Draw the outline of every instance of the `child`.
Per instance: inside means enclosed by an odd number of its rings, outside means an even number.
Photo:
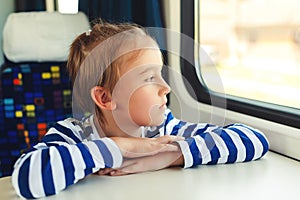
[[[52,127],[38,144],[19,158],[14,167],[12,182],[17,194],[26,198],[37,198],[55,194],[90,174],[95,173],[102,175],[120,175],[157,170],[173,166],[182,166],[186,168],[204,164],[210,164],[244,162],[258,159],[268,152],[268,142],[264,135],[257,130],[241,124],[234,124],[223,127],[207,124],[195,124],[181,121],[175,118],[166,106],[167,101],[166,96],[171,90],[161,77],[162,61],[161,53],[156,43],[142,28],[129,24],[96,23],[91,30],[78,36],[71,45],[67,67],[73,86],[73,117],[58,122]]]

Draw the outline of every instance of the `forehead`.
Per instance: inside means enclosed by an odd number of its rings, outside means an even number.
[[[143,70],[148,67],[154,68],[153,67],[161,68],[163,64],[162,57],[162,55],[159,49],[147,49],[143,50],[140,50],[139,53],[136,53],[132,56],[129,57],[133,57],[123,64],[120,69],[120,74],[122,75],[129,71],[134,71],[139,72]]]

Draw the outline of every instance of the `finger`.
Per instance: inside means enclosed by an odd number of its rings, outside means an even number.
[[[178,144],[174,143],[175,144],[156,144],[151,146],[151,149],[148,149],[148,151],[136,153],[132,152],[128,152],[127,154],[128,158],[136,158],[141,157],[152,156],[160,153],[167,152],[176,152],[180,151],[180,148]]]
[[[159,153],[166,152],[175,152],[180,151],[180,149],[178,145],[172,144],[156,144],[151,147],[151,149],[146,150],[148,151],[140,152],[128,152],[123,151],[123,153],[124,157],[129,158],[136,158],[140,157],[151,156],[155,155]]]
[[[157,153],[168,152],[175,152],[180,150],[179,146],[174,144],[164,144],[162,148],[158,150],[160,151]]]
[[[164,144],[170,143],[178,141],[181,141],[185,139],[184,137],[178,136],[167,135],[157,138],[156,139],[159,143]]]
[[[156,162],[160,162],[157,160],[156,161],[154,157],[141,157],[143,158],[138,158],[130,160],[119,168],[117,172],[114,172],[116,176],[117,175],[121,175],[138,173],[148,171],[154,171],[158,169],[157,166],[158,166]]]
[[[110,176],[118,176],[127,175],[130,174],[124,171],[118,170],[114,170],[110,172]]]
[[[104,168],[98,171],[98,175],[107,175],[112,171],[115,169],[109,168]]]

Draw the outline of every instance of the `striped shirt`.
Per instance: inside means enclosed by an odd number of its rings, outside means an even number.
[[[34,146],[31,150],[25,153],[16,161],[12,177],[12,183],[18,195],[27,198],[37,198],[55,194],[82,179],[86,176],[103,168],[117,168],[122,166],[123,158],[120,150],[114,141],[107,137],[101,138],[98,133],[93,122],[93,115],[82,121],[78,121],[72,118],[57,122],[47,133],[39,143]],[[144,127],[143,137],[159,137],[165,135],[176,135],[185,137],[185,141],[178,141],[182,153],[184,158],[184,168],[192,167],[203,164],[212,164],[225,163],[244,162],[259,159],[268,151],[269,144],[263,133],[257,130],[242,124],[232,124],[224,127],[203,123],[196,124],[182,121],[177,119],[172,115],[171,111],[167,109],[165,113],[165,120],[163,124],[157,127]]]

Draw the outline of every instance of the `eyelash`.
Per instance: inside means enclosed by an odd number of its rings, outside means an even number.
[[[154,82],[155,78],[155,77],[156,76],[152,75],[146,79],[144,80],[147,82]]]

